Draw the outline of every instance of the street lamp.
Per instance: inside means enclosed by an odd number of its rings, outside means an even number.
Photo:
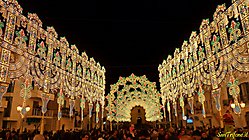
[[[235,108],[235,104],[233,102],[231,105],[231,108],[235,109],[233,108]]]
[[[240,103],[241,108],[245,108],[245,103],[241,102],[243,103]]]
[[[21,116],[20,129],[20,133],[24,132],[23,131],[23,119],[26,113],[30,111],[31,107],[30,109],[30,106],[24,106],[18,105],[17,107],[17,111],[20,112]]]
[[[242,102],[239,104],[242,109],[245,108],[245,103]],[[233,108],[235,108],[235,104],[233,102],[231,105],[231,108],[235,109]]]
[[[24,106],[18,105],[17,107],[17,111],[19,111],[23,119],[24,117],[24,115],[28,112],[29,112],[31,108],[29,107],[31,106],[22,107]]]
[[[245,103],[241,102],[239,105],[242,109],[245,108],[246,104],[245,106]],[[236,106],[233,102],[231,105],[231,108],[235,109],[235,105]],[[241,115],[240,112],[239,114],[237,114],[240,120]],[[241,122],[239,121],[238,121],[239,123]],[[241,112],[242,112],[242,111],[241,110]]]

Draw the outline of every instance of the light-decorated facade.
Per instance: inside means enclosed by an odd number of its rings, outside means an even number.
[[[1,43],[0,52],[0,90],[0,103],[4,102],[1,110],[3,111],[7,104],[6,97],[13,97],[13,101],[17,101],[22,105],[19,109],[21,116],[32,116],[33,106],[31,100],[38,100],[40,105],[42,106],[41,111],[42,116],[41,123],[43,124],[46,117],[48,102],[55,102],[55,104],[51,107],[56,109],[56,116],[57,120],[62,120],[62,109],[66,100],[69,110],[69,117],[74,116],[74,108],[78,108],[81,119],[83,122],[84,114],[84,108],[88,105],[89,120],[91,120],[92,114],[92,110],[94,107],[96,118],[96,123],[103,119],[105,92],[105,68],[102,66],[92,58],[88,58],[87,54],[84,52],[80,55],[76,46],[68,43],[65,37],[58,37],[58,35],[53,27],[47,27],[45,30],[42,26],[42,22],[36,14],[28,13],[27,17],[22,14],[23,10],[16,0],[0,0],[0,39]],[[11,109],[11,113],[17,115],[16,119],[19,117],[17,111],[17,103],[13,102]],[[10,83],[15,82],[20,84],[15,84],[14,91],[13,93],[6,93]],[[10,116],[5,119],[2,115],[0,121],[15,117]],[[25,110],[26,106],[31,106],[31,111]],[[41,126],[41,131],[45,130]],[[55,117],[54,115],[50,117]]]
[[[134,107],[139,106],[143,107],[145,110],[145,117],[146,121],[150,121],[151,122],[159,120],[163,119],[162,118],[161,107],[162,107],[160,103],[160,93],[157,91],[155,82],[151,82],[147,79],[145,75],[143,76],[137,76],[133,74],[132,74],[128,77],[119,77],[119,78],[118,82],[112,85],[111,86],[110,92],[107,96],[108,103],[106,108],[108,112],[107,114],[107,118],[111,123],[112,121],[119,122],[131,122],[131,112]]]
[[[171,121],[175,118],[182,120],[183,117],[187,114],[186,110],[189,110],[188,115],[194,119],[194,123],[198,123],[201,119],[205,124],[209,124],[213,126],[224,126],[222,116],[228,109],[232,113],[235,120],[235,127],[244,127],[248,125],[248,109],[249,90],[248,86],[249,59],[249,35],[249,0],[233,0],[231,6],[226,7],[225,4],[219,5],[213,15],[213,22],[208,19],[204,19],[201,24],[198,32],[195,31],[191,33],[189,40],[184,42],[180,49],[176,48],[173,56],[169,55],[158,68],[159,72],[161,90],[163,101],[163,106],[167,105],[167,110],[170,115],[166,117]],[[197,113],[196,108],[199,103],[201,112]],[[177,110],[181,108],[181,112]],[[234,106],[231,108],[231,103]]]

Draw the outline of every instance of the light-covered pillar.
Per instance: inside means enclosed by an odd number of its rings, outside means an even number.
[[[104,108],[104,103],[102,103],[101,108],[101,112],[102,110],[101,115],[101,121],[102,119],[101,129],[103,132],[104,128],[104,112],[105,106]]]
[[[92,101],[90,101],[89,106],[89,130],[93,129],[92,128],[92,119],[91,121],[92,117],[92,113],[93,105]]]
[[[99,116],[100,106],[97,100],[96,107],[96,127],[98,130],[99,126]]]
[[[81,127],[83,130],[84,122],[83,124],[84,120],[84,113],[85,103],[86,101],[83,95],[82,94],[82,98],[80,100],[81,116]]]
[[[65,97],[63,93],[63,84],[61,83],[60,91],[57,96],[58,109],[57,122],[57,126],[56,124],[57,130],[60,130],[60,125],[61,123],[60,122],[62,117],[62,113],[61,108],[64,104]]]
[[[198,96],[198,100],[202,105],[202,114],[205,119],[206,117],[205,105],[204,102],[205,104],[205,99],[204,90],[202,89],[202,85],[199,86]]]
[[[8,86],[7,84],[2,84],[1,82],[0,87],[0,107],[2,107],[2,101],[3,95],[7,92]]]
[[[215,100],[215,105],[217,110],[218,110],[220,118],[220,127],[223,128],[224,128],[223,117],[221,108],[220,99],[220,89],[219,88],[215,90],[212,90],[212,95]]]
[[[169,115],[170,128],[172,125],[171,120],[171,116],[170,105],[170,101],[168,99],[167,104],[167,108]]]
[[[41,123],[40,134],[44,135],[43,134],[44,130],[44,118],[45,114],[47,111],[47,105],[51,98],[51,95],[44,92],[41,94],[42,104],[42,116]]]

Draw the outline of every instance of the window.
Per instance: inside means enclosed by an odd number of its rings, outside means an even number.
[[[41,107],[39,105],[39,101],[33,101],[33,106],[32,115],[36,115],[37,116],[41,115]]]
[[[138,113],[140,113],[140,109],[138,109]]]
[[[239,101],[243,101],[244,103],[243,92],[244,92],[242,87],[244,83],[243,83],[239,85],[240,90],[239,97]]]
[[[7,91],[7,92],[12,93],[14,92],[14,88],[15,82],[14,81],[10,83],[8,88]]]
[[[10,97],[5,97],[5,99],[8,103],[7,104],[7,108],[4,108],[4,117],[10,117],[12,104],[12,99],[14,98]]]
[[[39,101],[33,101],[33,108],[39,108]]]

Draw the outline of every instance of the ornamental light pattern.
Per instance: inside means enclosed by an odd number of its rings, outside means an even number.
[[[157,83],[148,81],[148,80],[145,75],[143,76],[136,76],[132,74],[128,77],[120,77],[117,83],[111,85],[111,89],[109,94],[107,96],[108,104],[106,108],[108,112],[108,117],[107,117],[109,121],[124,122],[130,122],[131,120],[131,110],[136,106],[140,106],[144,108],[145,109],[145,113],[146,121],[152,121],[161,120],[162,118],[161,107],[162,107],[160,103],[160,94],[157,90],[156,88],[156,84]]]
[[[200,25],[199,32],[193,31],[190,36],[188,41],[184,41],[180,49],[176,48],[173,56],[168,55],[167,60],[163,60],[162,64],[160,64],[158,68],[159,72],[161,92],[165,99],[163,104],[172,102],[175,103],[174,97],[181,99],[181,97],[187,98],[191,109],[191,113],[194,114],[193,105],[193,95],[198,94],[198,100],[202,105],[203,111],[203,115],[205,118],[205,106],[204,108],[205,94],[201,86],[211,87],[211,92],[214,99],[216,108],[219,112],[221,111],[220,96],[220,86],[226,77],[231,77],[228,86],[230,95],[232,95],[235,101],[236,107],[236,113],[240,113],[239,103],[237,98],[238,90],[236,81],[236,77],[233,77],[235,71],[244,73],[249,72],[249,46],[248,42],[249,24],[249,2],[246,0],[232,0],[232,5],[227,8],[225,4],[219,5],[213,15],[213,22],[208,19],[204,19]]]
[[[28,72],[32,77],[32,81],[43,91],[42,96],[44,100],[44,112],[46,109],[46,105],[50,98],[47,94],[52,93],[58,93],[58,98],[57,102],[60,109],[63,104],[64,96],[70,98],[70,102],[73,103],[77,98],[84,98],[93,103],[97,102],[104,103],[103,101],[105,92],[105,68],[102,66],[92,58],[88,58],[87,54],[84,51],[80,56],[78,48],[74,45],[70,45],[65,37],[59,37],[54,28],[52,27],[43,28],[42,23],[37,14],[28,13],[27,17],[22,14],[22,10],[23,10],[16,0],[0,0],[0,36],[1,46],[0,50],[1,54],[0,61],[0,89],[1,87],[0,99],[1,99],[8,86],[8,79],[12,80],[17,79],[23,76]],[[61,115],[57,117],[60,119]],[[69,106],[73,108],[73,105]],[[59,109],[59,115],[61,110]]]

